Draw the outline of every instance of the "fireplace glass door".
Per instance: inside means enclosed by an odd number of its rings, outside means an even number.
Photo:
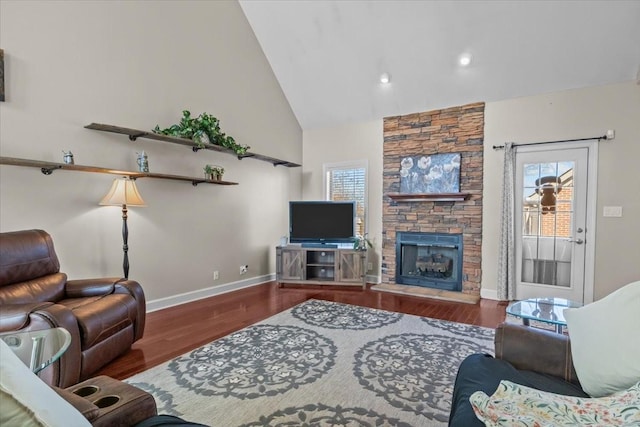
[[[401,274],[404,276],[418,276],[428,278],[449,279],[456,280],[456,273],[454,267],[454,260],[457,255],[457,249],[437,246],[402,245],[402,269]]]
[[[443,290],[460,291],[462,283],[462,236],[457,234],[437,233],[397,232],[396,253],[397,266],[396,277],[396,283],[400,284],[420,286]]]

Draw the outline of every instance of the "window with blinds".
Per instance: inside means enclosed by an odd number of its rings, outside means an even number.
[[[362,164],[336,165],[325,165],[325,192],[327,200],[336,201],[356,201],[356,233],[359,235],[364,235],[366,231],[366,165],[363,161]]]

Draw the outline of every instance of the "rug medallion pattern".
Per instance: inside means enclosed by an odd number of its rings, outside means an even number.
[[[470,354],[484,351],[484,347],[470,341],[439,335],[408,334],[393,335],[368,343],[355,354],[354,374],[365,389],[373,391],[394,406],[439,421],[447,421],[455,377],[461,359]]]
[[[475,353],[490,353],[493,347],[493,330],[472,326],[332,302],[311,300],[135,376],[126,380],[155,395],[160,412],[178,415],[188,420],[214,426],[236,427],[277,426],[353,426],[444,427],[447,423],[454,380],[460,362],[468,355]]]
[[[397,419],[389,418],[370,409],[360,408],[344,408],[340,406],[332,407],[321,404],[309,404],[301,407],[289,407],[275,412],[267,416],[261,417],[258,421],[243,425],[241,427],[293,426],[354,426],[365,427],[384,426],[411,427],[410,424],[405,423]]]
[[[311,330],[292,326],[258,325],[239,331],[174,360],[169,365],[169,369],[174,375],[178,384],[194,392],[205,396],[220,395],[225,397],[232,396],[243,399],[253,399],[258,397],[275,395],[314,381],[330,370],[335,363],[337,349],[331,340]]]
[[[397,322],[402,318],[403,314],[349,305],[317,300],[311,300],[304,304],[298,305],[292,309],[292,315],[296,318],[310,325],[333,329],[349,329],[353,330],[374,329]]]

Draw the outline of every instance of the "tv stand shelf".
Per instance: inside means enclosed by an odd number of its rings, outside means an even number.
[[[367,252],[352,249],[330,248],[311,248],[293,245],[276,247],[276,280],[280,286],[285,283],[294,284],[345,285],[366,287],[366,262]]]

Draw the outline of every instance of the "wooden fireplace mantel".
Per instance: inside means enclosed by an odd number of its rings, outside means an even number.
[[[446,201],[463,201],[467,199],[470,195],[470,193],[423,193],[417,194],[395,193],[388,193],[387,196],[395,201],[400,202],[423,202]]]

